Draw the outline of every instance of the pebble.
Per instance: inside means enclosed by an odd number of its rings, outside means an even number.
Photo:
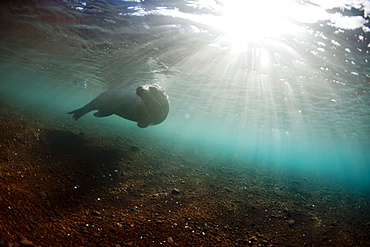
[[[137,152],[140,151],[139,147],[135,146],[130,146],[130,150],[133,152]]]
[[[23,237],[22,237],[20,242],[19,243],[23,246],[34,246],[34,244],[30,241],[27,239]]]
[[[136,212],[137,210],[137,208],[133,207],[131,208],[130,209],[131,212]]]
[[[174,241],[172,237],[168,237],[167,242],[169,243],[173,243]]]
[[[225,187],[224,190],[228,193],[233,192],[233,190],[229,189],[231,188]]]
[[[47,194],[45,192],[41,191],[40,193],[39,191],[39,195],[42,199],[46,199],[47,198]]]
[[[288,220],[287,222],[289,226],[293,226],[295,222],[293,219]]]
[[[92,215],[95,216],[99,216],[102,214],[98,211],[92,211]]]
[[[248,243],[250,244],[257,241],[257,238],[255,236],[251,236],[253,237],[249,238]]]
[[[176,195],[180,193],[181,191],[179,189],[175,188],[172,190],[172,194]]]

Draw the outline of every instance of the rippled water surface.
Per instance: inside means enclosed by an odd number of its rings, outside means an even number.
[[[166,88],[171,100],[171,111],[166,121],[160,125],[137,131],[149,138],[160,137],[165,142],[175,142],[217,155],[275,166],[296,167],[328,173],[343,178],[365,188],[370,185],[370,65],[369,20],[370,4],[368,0],[312,1],[221,1],[204,0],[94,1],[63,0],[59,1],[2,1],[0,12],[0,96],[14,103],[38,111],[51,110],[70,123],[70,116],[65,113],[81,106],[108,88],[123,87],[134,88],[141,84],[156,83]],[[119,122],[123,129],[136,124],[114,117],[99,120],[102,125],[108,122]],[[87,124],[94,119],[87,116],[76,124]]]

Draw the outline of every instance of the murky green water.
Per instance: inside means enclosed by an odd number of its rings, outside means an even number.
[[[369,23],[370,1],[274,1],[252,2],[236,1],[71,1],[1,1],[0,44],[0,97],[34,111],[59,115],[65,123],[88,125],[92,121],[103,126],[112,124],[112,128],[122,128],[122,136],[128,128],[147,138],[160,138],[164,142],[181,144],[210,154],[274,166],[302,169],[302,172],[319,172],[343,179],[366,190],[370,184],[370,110]],[[144,130],[135,127],[135,123],[116,117],[95,120],[91,114],[74,123],[66,112],[82,106],[108,88],[121,87],[133,88],[147,83],[156,83],[166,88],[171,100],[171,113],[164,123]]]

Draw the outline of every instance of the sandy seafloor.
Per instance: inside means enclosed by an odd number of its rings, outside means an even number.
[[[46,117],[41,113],[31,113],[23,109],[1,101],[0,113],[0,246],[370,246],[370,200],[369,196],[327,177],[311,174],[303,174],[290,170],[275,169],[265,164],[247,164],[236,159],[218,158],[192,149],[135,136],[131,132],[126,136],[107,135],[99,131],[100,126],[75,124],[71,121],[65,124],[55,116]]]

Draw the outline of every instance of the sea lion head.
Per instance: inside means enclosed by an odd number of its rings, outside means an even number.
[[[157,125],[165,120],[169,112],[169,98],[167,94],[163,88],[155,84],[150,85],[146,85],[140,86],[135,90],[137,94],[144,103],[147,111],[147,115],[146,117],[147,123],[138,123],[144,127],[145,124],[150,125]]]

